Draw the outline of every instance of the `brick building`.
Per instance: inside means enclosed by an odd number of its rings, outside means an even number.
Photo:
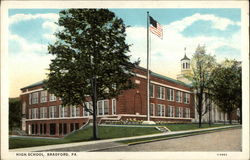
[[[22,112],[23,116],[22,121],[22,129],[26,131],[29,135],[50,136],[54,136],[58,137],[63,136],[73,131],[78,129],[88,123],[92,120],[92,116],[81,107],[71,106],[62,107],[60,98],[54,96],[43,89],[43,81],[25,87],[21,89],[22,92],[20,96],[22,103]],[[175,122],[184,123],[190,123],[194,117],[194,100],[191,88],[191,86],[179,81],[151,72],[150,81],[150,121],[165,121],[171,123]],[[116,98],[101,100],[97,102],[97,119],[98,123],[103,123],[109,121],[118,121],[130,119],[143,120],[147,120],[147,109],[146,105],[147,85],[147,70],[138,66],[135,70],[136,75],[132,80],[137,84],[138,88],[123,91],[123,93]],[[87,102],[86,105],[91,109],[91,102]]]

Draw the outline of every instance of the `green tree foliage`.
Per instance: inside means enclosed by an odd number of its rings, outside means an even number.
[[[11,130],[15,128],[20,128],[21,126],[21,103],[19,98],[10,98],[9,101],[9,130]]]
[[[228,116],[230,124],[232,123],[232,114],[238,107],[240,111],[240,121],[241,123],[242,107],[242,82],[242,74],[241,63],[235,60],[226,60],[221,64],[220,64],[213,70],[212,75],[211,82],[212,86],[211,89],[213,97],[214,102],[220,107],[220,109],[228,114]]]
[[[99,100],[117,96],[124,90],[132,88],[133,86],[131,79],[134,76],[133,69],[139,62],[130,63],[129,49],[129,45],[125,43],[126,34],[125,33],[126,26],[124,24],[122,19],[116,17],[114,13],[106,9],[68,9],[60,11],[58,23],[61,29],[57,32],[55,34],[58,40],[53,44],[48,47],[49,54],[55,55],[55,57],[50,64],[48,78],[46,85],[49,91],[57,96],[62,98],[62,105],[79,105],[85,107],[84,102],[91,100],[93,103],[93,110],[87,110],[93,114],[94,128],[93,138],[97,139],[96,126],[96,101]]]
[[[196,104],[195,104],[198,115],[199,121],[199,127],[201,127],[201,124],[202,116],[207,113],[208,110],[211,105],[211,101],[209,101],[210,97],[210,95],[209,91],[210,85],[209,80],[211,76],[211,73],[216,64],[216,62],[215,57],[210,55],[206,54],[205,46],[201,46],[199,44],[191,60],[191,70],[192,70],[191,74],[186,76],[191,82],[193,89],[194,89],[195,99]]]

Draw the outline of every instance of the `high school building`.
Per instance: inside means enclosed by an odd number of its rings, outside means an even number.
[[[29,135],[50,136],[63,136],[73,131],[78,129],[91,121],[92,121],[92,115],[84,111],[84,108],[76,106],[61,106],[61,99],[43,89],[43,81],[25,87],[21,89],[22,112],[23,114],[22,125],[22,129],[26,131]],[[187,123],[191,122],[195,115],[194,110],[193,94],[191,90],[191,86],[179,81],[161,75],[153,72],[151,72],[150,77],[150,121],[163,121],[171,123]],[[147,120],[147,107],[146,103],[147,97],[147,70],[138,66],[135,70],[136,74],[132,79],[137,84],[137,88],[124,91],[123,93],[116,98],[101,100],[97,102],[97,119],[98,123],[103,123],[113,121],[143,120]],[[87,102],[87,107],[92,108],[92,102]]]

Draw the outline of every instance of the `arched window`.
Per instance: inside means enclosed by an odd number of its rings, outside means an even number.
[[[185,69],[185,63],[183,63],[183,69]]]

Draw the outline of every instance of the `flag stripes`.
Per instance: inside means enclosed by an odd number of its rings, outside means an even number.
[[[150,31],[154,34],[158,36],[158,37],[162,39],[163,37],[163,30],[161,25],[150,16],[149,19],[150,17],[150,25],[151,23],[150,27]]]

